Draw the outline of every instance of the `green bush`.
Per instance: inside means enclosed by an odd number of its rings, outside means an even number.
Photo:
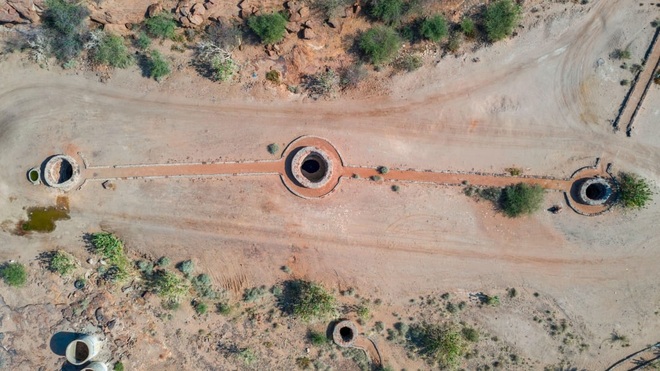
[[[92,58],[95,63],[106,65],[117,68],[125,68],[131,65],[133,60],[131,54],[126,46],[122,37],[115,35],[103,33],[100,41],[96,48],[92,52]]]
[[[302,280],[293,280],[284,282],[284,293],[280,299],[280,306],[286,312],[304,321],[308,321],[316,319],[322,319],[330,317],[337,313],[337,303],[335,298],[320,285],[316,283]]]
[[[145,32],[140,32],[134,42],[134,44],[138,49],[142,50],[146,50],[150,47],[151,43],[151,40]]]
[[[448,28],[446,20],[440,15],[436,15],[432,17],[425,19],[422,23],[420,32],[423,37],[432,41],[437,42],[441,40],[447,36],[448,32]]]
[[[543,200],[544,190],[538,185],[531,185],[524,183],[520,183],[508,186],[503,189],[501,199],[501,207],[504,213],[510,217],[517,217],[526,214],[531,214],[540,209]]]
[[[163,78],[171,73],[168,61],[164,58],[160,52],[153,50],[147,60],[147,68],[149,76],[153,78],[157,81],[161,81]]]
[[[243,299],[246,302],[253,302],[263,297],[268,291],[266,287],[264,286],[258,286],[260,287],[255,287],[247,289],[244,290]]]
[[[148,35],[155,38],[172,39],[175,37],[175,31],[177,26],[176,22],[171,14],[167,13],[161,13],[145,20],[144,24]]]
[[[622,60],[629,59],[631,58],[631,54],[629,50],[627,49],[615,49],[614,52],[611,53],[611,57]]]
[[[184,279],[173,272],[162,270],[156,270],[150,282],[151,290],[164,299],[170,302],[179,302],[180,298],[188,292],[188,285]]]
[[[83,46],[82,35],[84,27],[84,20],[90,14],[86,7],[64,0],[47,0],[45,3],[46,7],[43,17],[45,26],[49,32],[49,40],[52,51],[56,58],[61,61],[67,61],[78,56],[82,50]]]
[[[208,305],[206,303],[202,302],[197,302],[194,307],[195,311],[198,315],[202,315],[207,313],[208,309]]]
[[[0,275],[6,284],[10,286],[17,287],[23,286],[27,281],[27,272],[23,264],[16,262],[11,263],[7,263],[0,267]]]
[[[248,20],[248,26],[260,39],[263,44],[275,44],[283,39],[286,31],[285,27],[287,23],[286,17],[279,13],[270,13],[267,14],[251,16]]]
[[[400,70],[408,72],[412,72],[420,68],[423,64],[422,58],[420,56],[411,54],[407,54],[402,57],[395,63],[395,67]]]
[[[370,308],[365,305],[361,305],[357,307],[356,312],[359,318],[365,321],[369,319],[371,316]]]
[[[461,21],[460,25],[461,31],[466,37],[470,38],[474,38],[476,35],[476,27],[474,21],[470,18],[465,18]]]
[[[496,306],[500,304],[500,300],[499,296],[495,295],[496,296],[491,296],[487,295],[485,298],[484,302],[488,305],[492,306]]]
[[[460,48],[462,41],[462,35],[458,33],[452,33],[452,34],[449,38],[447,45],[447,49],[451,52],[456,53]]]
[[[626,208],[638,209],[644,207],[651,201],[653,192],[651,191],[650,186],[645,179],[641,178],[634,174],[628,173],[621,173],[617,180],[619,184],[618,196],[617,203]]]
[[[159,258],[157,262],[156,263],[157,266],[163,268],[168,266],[171,264],[171,260],[167,257],[163,256],[164,257]]]
[[[316,331],[312,331],[310,330],[308,334],[308,338],[312,344],[316,346],[320,346],[324,345],[328,343],[328,339],[326,335],[324,333]]]
[[[189,277],[193,272],[194,270],[194,265],[192,261],[190,260],[186,260],[179,263],[176,268],[187,276]]]
[[[478,342],[479,338],[479,333],[476,329],[469,327],[464,327],[461,332],[465,339],[471,342]]]
[[[226,302],[216,303],[216,312],[222,315],[226,316],[230,314],[232,310],[232,307]]]
[[[369,11],[370,15],[379,20],[389,24],[393,24],[399,22],[404,14],[404,4],[403,0],[372,0],[371,6]]]
[[[212,76],[210,77],[215,81],[226,81],[230,80],[237,68],[237,66],[233,59],[229,58],[228,59],[224,59],[219,56],[215,56],[211,61],[210,67]]]
[[[397,53],[401,44],[400,38],[394,30],[388,27],[381,26],[377,26],[370,29],[361,35],[358,44],[360,49],[367,59],[369,61],[375,65],[379,65],[390,61]]]
[[[459,332],[455,329],[447,325],[440,325],[422,324],[411,327],[408,333],[408,338],[415,347],[419,354],[431,362],[438,362],[442,368],[452,368],[457,366],[468,348],[467,344]]]
[[[74,270],[76,266],[75,259],[69,254],[61,250],[59,250],[53,253],[48,264],[48,269],[53,272],[60,274],[61,276],[65,276],[69,274]]]
[[[124,366],[122,362],[118,362],[114,364],[113,371],[124,371]]]
[[[101,255],[109,264],[109,266],[104,273],[104,277],[106,280],[119,282],[122,281],[128,277],[131,264],[125,254],[123,242],[112,233],[102,232],[91,234],[91,240],[93,251],[97,254]]]
[[[485,13],[485,26],[488,37],[491,42],[499,41],[511,35],[521,15],[521,7],[511,0],[499,0],[487,6]]]
[[[267,148],[268,152],[273,155],[274,155],[279,152],[280,149],[278,144],[274,143],[272,143],[267,146]]]

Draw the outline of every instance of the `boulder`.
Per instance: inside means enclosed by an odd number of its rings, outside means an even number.
[[[303,32],[303,38],[309,40],[314,39],[316,36],[315,32],[310,28],[305,28]]]
[[[188,17],[188,18],[191,24],[197,26],[202,24],[204,20],[204,18],[200,15],[192,15]]]
[[[107,11],[105,12],[95,12],[90,15],[91,20],[104,25],[107,24],[113,23],[115,19],[111,13]]]
[[[159,3],[155,3],[148,6],[146,14],[147,18],[150,18],[162,12],[163,10],[163,8],[161,4]]]
[[[298,11],[299,15],[303,18],[305,18],[309,17],[310,13],[310,11],[308,7],[306,6],[302,6]]]
[[[20,17],[19,13],[12,7],[8,5],[3,5],[5,6],[0,7],[0,23],[16,24],[21,23],[29,23],[29,21]]]
[[[343,26],[343,22],[342,18],[338,18],[334,17],[336,18],[331,18],[327,20],[327,23],[330,27],[335,28],[341,28],[342,24]]]
[[[11,7],[23,18],[27,19],[33,23],[37,23],[39,20],[39,16],[37,12],[38,6],[37,8],[31,0],[7,0],[6,3]]]
[[[297,33],[299,30],[300,32],[301,25],[300,23],[294,22],[288,22],[286,26],[285,25],[286,30],[290,33]]]
[[[117,34],[120,35],[124,35],[128,34],[129,31],[124,24],[106,24],[103,26],[103,30],[109,33]],[[114,184],[112,186],[114,190]]]
[[[193,5],[192,10],[192,14],[195,15],[203,16],[206,12],[206,8],[205,8],[203,3],[197,3]]]

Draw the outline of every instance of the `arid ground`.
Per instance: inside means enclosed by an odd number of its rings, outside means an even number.
[[[633,60],[641,59],[654,33],[649,23],[659,15],[656,7],[621,1],[593,0],[587,5],[552,3],[540,19],[528,13],[522,23],[525,29],[515,38],[457,57],[448,56],[409,74],[394,76],[385,94],[354,94],[317,102],[257,82],[256,91],[214,92],[218,85],[182,70],[161,84],[138,75],[137,68],[119,71],[104,85],[91,73],[41,69],[16,53],[0,61],[0,261],[14,259],[29,265],[29,286],[18,289],[1,286],[0,339],[4,364],[15,370],[56,369],[63,361],[47,344],[56,331],[80,331],[95,324],[61,314],[83,298],[71,283],[43,270],[36,259],[41,252],[61,248],[82,261],[80,272],[93,271],[82,235],[106,229],[121,237],[132,256],[169,257],[174,261],[192,259],[198,272],[211,274],[213,283],[238,302],[245,288],[275,284],[290,277],[279,268],[288,265],[292,276],[320,282],[337,293],[352,287],[361,298],[380,299],[364,326],[366,332],[381,320],[388,329],[398,320],[453,318],[424,304],[448,291],[452,300],[469,302],[471,292],[500,296],[499,307],[470,305],[458,318],[480,328],[484,350],[468,364],[470,369],[497,362],[506,369],[542,369],[546,366],[601,370],[628,354],[660,340],[659,234],[660,207],[656,201],[640,211],[625,212],[618,208],[598,217],[583,217],[568,210],[556,215],[545,211],[515,220],[499,214],[490,203],[467,198],[460,187],[401,183],[400,192],[392,192],[390,184],[359,179],[344,181],[330,196],[314,201],[293,196],[274,175],[120,180],[108,191],[95,181],[69,193],[70,220],[59,221],[54,233],[17,235],[13,232],[29,207],[55,205],[57,190],[29,185],[25,172],[54,153],[82,153],[92,165],[269,160],[268,143],[283,146],[304,133],[332,141],[348,165],[407,169],[500,172],[515,165],[529,174],[563,178],[598,158],[618,170],[633,171],[660,185],[660,88],[651,86],[632,137],[613,131],[611,124],[628,89],[618,84],[628,74],[609,55],[616,48],[629,48]],[[130,369],[294,369],[296,357],[318,358],[338,370],[356,368],[354,363],[327,355],[333,351],[312,349],[304,341],[305,326],[281,317],[279,327],[237,316],[231,320],[214,313],[199,317],[185,304],[168,319],[157,318],[159,303],[155,297],[142,303],[129,300],[130,292],[109,288],[109,294],[120,324],[112,331],[127,344],[119,358]],[[372,332],[388,365],[396,369],[428,368],[421,359],[408,356],[402,345],[385,339],[385,332]],[[223,355],[218,346],[230,342],[255,350],[257,360],[249,365]],[[550,335],[548,323],[564,319],[576,341]],[[547,192],[544,207],[565,203],[560,192]],[[613,333],[626,336],[626,345],[612,340]],[[518,296],[509,298],[506,289],[517,288]],[[521,361],[508,361],[514,352]],[[324,322],[311,325],[325,330]]]

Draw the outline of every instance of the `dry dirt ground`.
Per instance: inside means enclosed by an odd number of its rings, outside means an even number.
[[[636,172],[660,184],[660,89],[652,86],[632,138],[612,131],[611,122],[626,91],[618,82],[628,74],[609,55],[613,49],[629,47],[634,59],[641,59],[653,33],[649,23],[658,15],[655,5],[595,0],[586,5],[552,3],[540,19],[528,13],[520,36],[460,57],[446,57],[415,72],[394,78],[389,96],[309,102],[266,87],[257,96],[213,94],[213,85],[180,72],[161,84],[142,78],[136,70],[118,71],[108,84],[101,84],[92,75],[40,69],[14,54],[0,63],[0,246],[0,260],[14,259],[29,265],[30,280],[26,289],[1,288],[3,361],[13,369],[57,369],[63,361],[47,344],[55,331],[79,331],[96,323],[83,317],[63,319],[63,312],[85,300],[70,284],[41,270],[35,259],[40,252],[62,247],[83,261],[81,272],[90,270],[82,234],[106,229],[120,236],[133,256],[169,256],[174,261],[192,258],[199,272],[209,272],[216,286],[226,288],[236,301],[244,288],[273,284],[289,277],[278,268],[289,265],[293,276],[318,281],[338,291],[353,287],[360,296],[380,300],[365,328],[380,320],[390,329],[395,321],[445,318],[439,294],[451,292],[451,300],[469,302],[469,293],[484,292],[502,297],[499,308],[481,308],[471,303],[460,317],[482,330],[485,351],[471,365],[490,364],[502,354],[516,353],[525,363],[504,362],[507,369],[537,369],[560,363],[581,369],[602,369],[632,351],[658,341],[660,300],[658,287],[659,235],[655,229],[660,212],[657,201],[639,212],[616,211],[592,219],[568,212],[557,215],[545,212],[513,221],[500,215],[487,203],[472,201],[456,187],[402,184],[397,194],[386,185],[358,181],[344,182],[332,196],[313,201],[293,197],[275,176],[117,181],[114,192],[93,183],[69,194],[71,220],[59,222],[53,234],[14,235],[12,231],[28,207],[54,205],[57,192],[28,184],[25,172],[54,153],[83,152],[93,165],[269,159],[267,143],[285,144],[304,133],[329,138],[349,165],[496,172],[511,166],[523,167],[527,173],[563,177],[600,157],[616,169]],[[324,349],[305,352],[304,326],[274,314],[275,319],[228,319],[213,313],[198,319],[186,304],[168,320],[157,300],[133,301],[120,289],[110,289],[107,312],[116,312],[121,325],[112,330],[126,353],[112,355],[132,369],[293,369],[296,357],[317,358],[338,370],[358,367]],[[383,346],[387,363],[396,368],[428,368],[422,361],[408,358],[403,348],[380,332],[373,335]],[[221,352],[231,342],[254,350],[257,360],[250,364]],[[577,341],[549,335],[547,318],[567,321]],[[609,341],[613,331],[628,337],[629,348]],[[560,193],[547,194],[545,206],[563,202]],[[519,296],[509,300],[504,290],[516,286]],[[273,330],[268,320],[284,324]]]

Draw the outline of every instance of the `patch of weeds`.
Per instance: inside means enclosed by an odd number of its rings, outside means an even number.
[[[417,55],[411,54],[406,54],[398,59],[394,64],[397,69],[408,72],[412,72],[418,69],[423,66],[423,61],[421,57]]]
[[[291,274],[292,271],[290,267],[285,265],[281,267],[281,270],[286,273],[289,274]]]
[[[156,38],[171,39],[175,38],[175,31],[177,26],[173,16],[168,13],[161,13],[145,20],[144,23],[146,29],[149,36]]]
[[[450,294],[448,293],[443,293],[440,297],[442,298],[440,299],[447,300],[450,298]]]
[[[379,175],[374,175],[369,178],[373,181],[376,181],[377,182],[382,180],[383,178]]]
[[[446,309],[449,313],[454,314],[458,312],[458,308],[454,303],[450,302],[448,302],[446,306]]]
[[[634,174],[628,173],[620,173],[617,179],[619,185],[617,203],[625,208],[637,209],[642,208],[648,204],[651,200],[653,193],[648,182],[644,179]]]
[[[456,367],[468,350],[468,346],[463,337],[456,329],[448,325],[425,324],[417,324],[409,329],[408,336],[410,341],[416,351],[428,361],[433,363],[438,362],[441,367],[450,368]]]
[[[312,364],[311,360],[307,357],[299,357],[298,359],[297,357],[295,362],[297,367],[298,367],[301,369],[308,369],[310,368]]]
[[[266,76],[266,80],[273,82],[275,84],[279,84],[280,82],[280,75],[281,75],[279,71],[274,69],[268,71],[265,76]]]
[[[163,256],[157,260],[156,265],[161,268],[164,268],[170,265],[171,263],[171,262],[170,258]]]
[[[398,185],[392,185],[391,189],[393,190],[391,191],[398,192],[400,191],[400,186]]]
[[[113,371],[124,371],[124,366],[122,362],[116,362],[113,367]]]
[[[505,171],[509,173],[512,176],[519,176],[523,174],[523,170],[521,168],[513,167],[509,167],[511,168],[506,168]]]
[[[356,312],[359,318],[365,321],[369,319],[371,317],[370,308],[365,305],[361,305],[357,307]]]
[[[327,68],[326,70],[312,75],[305,76],[304,81],[304,85],[310,97],[314,99],[318,99],[324,97],[331,97],[336,91],[340,81],[339,75],[331,68]]]
[[[136,266],[140,272],[141,272],[146,276],[150,276],[153,274],[154,268],[154,264],[151,262],[144,260],[140,260],[136,262]]]
[[[516,289],[514,288],[510,288],[508,291],[508,295],[510,298],[514,298],[517,297],[517,293],[518,294]]]
[[[465,339],[471,342],[478,342],[479,338],[479,333],[476,329],[469,327],[464,327],[461,331],[461,332]]]
[[[107,262],[109,266],[104,273],[104,279],[115,282],[121,282],[128,278],[129,275],[130,263],[129,259],[125,255],[123,242],[117,237],[114,234],[105,232],[99,232],[91,235],[92,248],[95,253],[101,255]]]
[[[377,332],[382,332],[384,329],[384,323],[381,321],[377,321],[374,326],[374,330]]]
[[[268,152],[272,155],[274,155],[278,153],[280,149],[279,145],[276,143],[272,143],[267,146],[267,148]]]
[[[173,272],[162,270],[156,270],[154,273],[150,281],[151,290],[154,292],[166,301],[178,303],[181,297],[182,297],[188,292],[189,288],[186,281],[181,277]]]
[[[262,286],[245,289],[243,296],[243,301],[248,302],[253,302],[261,298],[268,292],[266,286]]]
[[[380,174],[384,174],[383,175],[388,173],[389,172],[389,168],[385,166],[379,166],[377,169]]]
[[[460,25],[461,31],[465,36],[469,38],[473,38],[476,37],[476,26],[474,22],[471,18],[466,17],[461,21]]]
[[[222,315],[227,316],[232,313],[232,308],[229,304],[228,302],[221,302],[216,304],[216,311],[217,313]]]
[[[243,362],[244,364],[248,366],[252,364],[257,361],[257,357],[253,350],[249,348],[247,348],[240,350],[237,354],[237,358]]]
[[[52,272],[57,273],[62,276],[65,276],[69,274],[74,270],[76,266],[76,262],[74,257],[66,252],[61,250],[58,250],[52,254],[48,262],[48,269]]]
[[[629,85],[629,81],[630,80],[624,79],[620,81],[620,85],[623,86],[627,86]]]
[[[500,301],[499,296],[495,295],[496,296],[492,296],[486,295],[484,301],[485,304],[492,306],[496,306],[500,304]]]
[[[352,360],[361,371],[366,371],[370,370],[370,361],[366,354],[363,350],[356,348],[347,348],[342,351],[342,355],[346,358]]]
[[[208,306],[206,303],[202,302],[195,302],[194,307],[195,311],[198,315],[202,315],[206,314],[208,310]]]
[[[148,35],[144,32],[140,32],[134,40],[133,45],[137,48],[143,51],[146,51],[151,45],[151,40]]]
[[[328,344],[329,341],[327,337],[324,333],[318,331],[314,331],[310,330],[308,333],[308,338],[311,343],[316,346],[321,346],[327,344]]]
[[[16,262],[11,262],[9,263],[5,263],[0,269],[0,275],[6,284],[13,287],[19,287],[24,286],[27,281],[27,271],[24,265],[20,263]]]
[[[316,319],[324,319],[336,315],[337,311],[337,303],[335,298],[320,285],[313,282],[301,280],[284,281],[284,292],[281,298],[279,298],[279,304],[282,310],[287,313],[305,321],[310,321]]]

